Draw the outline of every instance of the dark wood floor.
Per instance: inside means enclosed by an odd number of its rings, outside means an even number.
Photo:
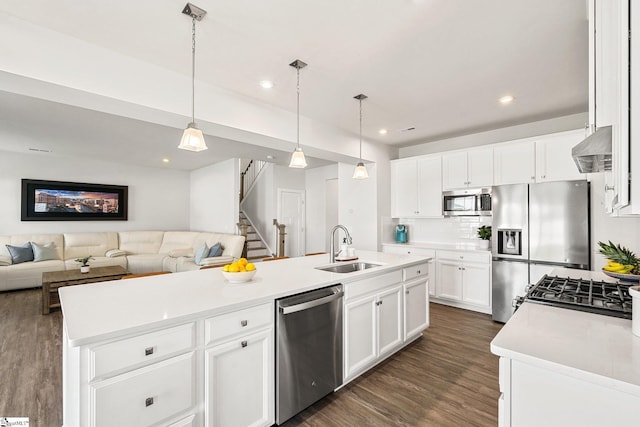
[[[503,326],[492,321],[491,316],[431,303],[431,325],[422,338],[338,391],[312,406],[289,421],[282,427],[310,426],[497,426],[498,372],[498,357],[490,354],[489,343]]]
[[[421,339],[353,382],[309,408],[285,424],[286,427],[304,426],[497,426],[498,359],[489,352],[489,343],[502,326],[491,321],[490,316],[431,303],[431,326]],[[61,314],[59,310],[45,316],[41,315],[41,297],[39,289],[0,293],[0,416],[30,417],[31,427],[60,427],[62,423]]]

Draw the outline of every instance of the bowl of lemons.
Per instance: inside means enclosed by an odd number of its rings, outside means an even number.
[[[222,269],[222,273],[226,280],[230,283],[244,283],[250,281],[255,276],[256,272],[256,268],[254,264],[249,262],[244,258],[240,258],[239,260],[234,262],[230,264],[224,265]]]

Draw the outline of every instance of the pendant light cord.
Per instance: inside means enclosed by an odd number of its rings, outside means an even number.
[[[360,162],[362,162],[362,99],[359,99],[360,115],[360,124],[359,122],[360,128],[360,135],[359,154]]]
[[[297,71],[297,148],[300,148],[300,95],[300,81],[299,77],[300,73],[300,67],[298,66],[296,67]]]
[[[195,123],[195,67],[196,45],[196,19],[192,17],[192,123]]]

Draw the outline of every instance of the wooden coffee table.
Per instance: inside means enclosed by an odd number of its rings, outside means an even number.
[[[60,307],[58,292],[58,288],[62,287],[106,281],[116,280],[120,279],[124,276],[128,275],[128,271],[124,268],[120,266],[109,266],[105,267],[92,267],[88,273],[81,273],[79,269],[49,272],[42,273],[42,292],[43,314],[49,314],[51,308]]]

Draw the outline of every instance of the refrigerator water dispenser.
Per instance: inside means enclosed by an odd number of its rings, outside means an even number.
[[[498,229],[498,254],[511,255],[522,255],[522,229]]]

